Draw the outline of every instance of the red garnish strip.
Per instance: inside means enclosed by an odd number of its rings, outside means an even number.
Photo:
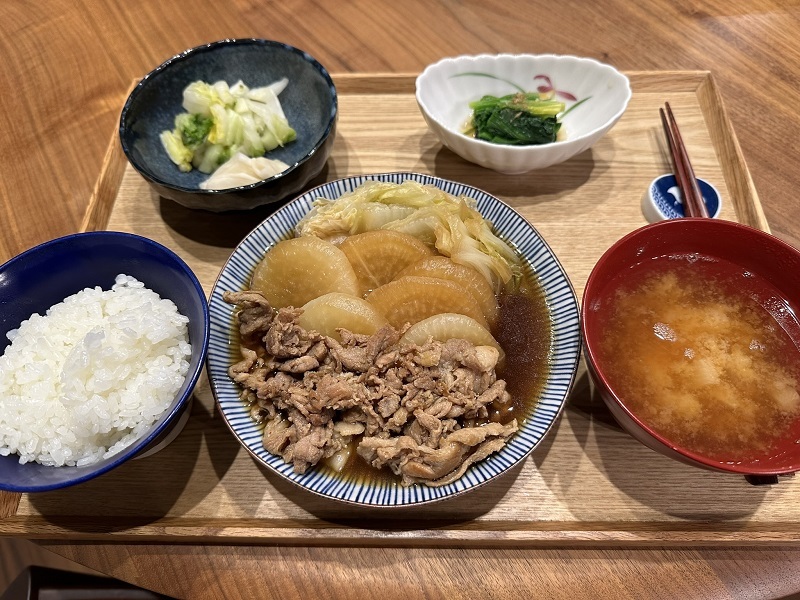
[[[568,92],[556,90],[555,89],[549,76],[545,75],[536,75],[533,80],[542,79],[546,82],[546,85],[541,85],[537,87],[537,92],[542,93],[555,92],[556,95],[561,97],[567,100],[573,101],[577,101],[577,98],[572,94]]]

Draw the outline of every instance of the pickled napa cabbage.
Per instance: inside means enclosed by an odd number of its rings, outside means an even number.
[[[161,132],[160,139],[171,160],[185,173],[195,168],[204,173],[211,173],[238,152],[250,157],[261,157],[267,152],[296,139],[296,131],[290,126],[277,96],[286,88],[288,80],[284,78],[267,86],[251,89],[240,80],[232,86],[221,80],[211,85],[200,80],[192,83],[183,90],[183,107],[186,112],[176,115],[174,130]]]

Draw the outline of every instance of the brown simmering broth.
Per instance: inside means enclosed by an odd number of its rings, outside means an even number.
[[[491,420],[506,423],[515,418],[522,423],[542,391],[547,377],[552,340],[552,324],[551,317],[543,292],[537,282],[528,279],[518,293],[504,295],[499,298],[500,310],[500,317],[493,333],[495,337],[506,353],[506,360],[502,370],[498,370],[498,376],[506,380],[508,392],[513,396],[511,405],[492,414]]]
[[[800,413],[800,374],[797,343],[800,326],[785,301],[767,283],[731,264],[696,256],[691,260],[666,256],[634,269],[627,282],[604,300],[598,357],[609,383],[630,410],[671,442],[721,462],[734,462],[766,456]]]

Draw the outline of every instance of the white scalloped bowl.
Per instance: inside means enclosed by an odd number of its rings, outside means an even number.
[[[558,55],[500,54],[446,58],[428,66],[416,79],[416,100],[427,124],[445,146],[466,160],[505,174],[518,174],[547,167],[567,160],[588,149],[606,134],[624,113],[631,97],[629,79],[612,67],[592,59]],[[562,122],[566,138],[549,144],[523,146],[515,146],[496,144],[466,135],[462,131],[471,113],[469,104],[485,95],[504,96],[521,90],[534,91],[548,82],[541,75],[548,77],[559,98],[569,107],[584,99],[582,104],[566,114]]]

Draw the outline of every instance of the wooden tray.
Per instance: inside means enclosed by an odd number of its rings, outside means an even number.
[[[742,477],[708,472],[679,464],[652,452],[624,433],[592,391],[582,366],[566,410],[556,428],[523,464],[497,481],[456,499],[412,510],[358,510],[310,495],[258,466],[229,431],[217,411],[206,379],[198,386],[190,420],[178,438],[158,454],[132,462],[88,483],[56,492],[0,498],[8,516],[0,522],[0,534],[40,538],[247,543],[457,546],[616,544],[785,544],[800,541],[800,483],[789,477],[774,486],[751,486]],[[592,149],[561,165],[520,176],[505,176],[468,164],[445,149],[427,129],[414,100],[414,77],[406,75],[342,75],[335,78],[340,97],[339,129],[332,156],[318,182],[356,174],[403,170],[430,173],[483,188],[510,203],[535,225],[562,262],[580,296],[591,267],[611,242],[645,223],[639,204],[651,180],[670,169],[657,109],[668,99],[674,108],[698,175],[715,184],[723,198],[722,217],[766,229],[766,221],[711,74],[705,72],[629,73],[634,93],[628,111],[614,129]],[[104,228],[138,233],[170,246],[192,266],[208,292],[235,244],[267,215],[270,209],[233,215],[192,212],[156,196],[125,161],[115,133],[83,227],[87,230]]]

